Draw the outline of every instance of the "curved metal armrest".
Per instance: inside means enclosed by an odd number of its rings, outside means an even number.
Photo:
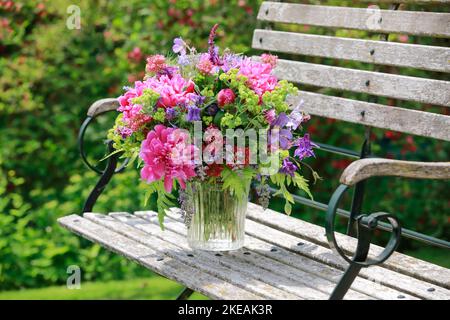
[[[102,170],[98,169],[88,161],[84,147],[84,136],[87,128],[94,118],[104,113],[111,111],[115,111],[120,105],[117,99],[113,98],[105,98],[107,99],[102,99],[95,102],[88,108],[87,116],[82,125],[79,132],[78,137],[78,142],[80,154],[84,163],[92,170],[99,174],[105,173],[108,169]],[[124,163],[119,168],[115,170],[115,173],[118,173],[124,170],[124,169],[128,163],[129,159],[125,159]],[[114,150],[111,144],[107,141],[109,151],[111,154]],[[110,165],[108,160],[107,168]],[[120,155],[116,154],[115,156],[116,158]]]
[[[92,117],[92,118],[96,117],[96,116],[109,111],[117,110],[117,109],[120,105],[117,99],[113,98],[105,98],[107,99],[102,99],[95,102],[89,107],[87,114],[88,117]]]
[[[354,161],[346,168],[340,178],[340,182],[348,186],[352,186],[361,181],[374,176],[393,176],[413,178],[424,179],[450,179],[450,162],[419,162],[395,160],[378,158],[367,158]]]

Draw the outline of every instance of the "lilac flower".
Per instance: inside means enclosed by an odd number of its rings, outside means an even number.
[[[158,72],[158,74],[159,76],[166,75],[170,78],[172,78],[174,74],[178,71],[178,68],[176,67],[169,66],[165,66],[162,70]]]
[[[285,173],[283,174],[289,175],[293,177],[296,170],[298,169],[297,166],[293,163],[287,158],[285,158],[282,163],[282,166],[279,171],[281,173]]]
[[[175,108],[166,108],[166,119],[170,121],[171,120],[173,120],[176,116],[178,112],[177,111]]]
[[[223,58],[223,64],[222,69],[224,72],[228,72],[229,70],[234,68],[239,69],[243,59],[241,56],[233,54],[225,54]]]
[[[187,107],[188,111],[186,118],[187,121],[191,122],[195,121],[199,121],[201,120],[200,113],[200,108],[194,105],[191,105]]]
[[[318,147],[316,144],[312,143],[310,139],[309,134],[305,134],[303,138],[300,138],[293,144],[299,147],[294,151],[294,156],[296,156],[301,160],[307,157],[311,157],[311,156],[315,157],[313,150],[314,147]]]
[[[183,41],[181,37],[174,39],[174,43],[172,49],[174,53],[177,53],[183,56],[186,55],[186,45],[184,41]]]

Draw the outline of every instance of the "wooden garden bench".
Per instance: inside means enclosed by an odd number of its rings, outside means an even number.
[[[169,210],[163,232],[158,226],[156,213],[150,211],[102,214],[92,212],[95,201],[115,172],[120,172],[123,168],[116,169],[117,156],[110,157],[106,169],[102,172],[87,162],[83,144],[84,131],[91,121],[104,112],[116,110],[118,104],[115,99],[104,99],[93,104],[80,131],[80,147],[83,160],[102,176],[86,202],[83,216],[71,215],[58,219],[61,225],[77,234],[130,259],[159,274],[187,286],[178,298],[185,299],[194,291],[216,299],[450,299],[450,270],[394,251],[401,236],[407,237],[449,249],[449,242],[400,228],[400,223],[393,214],[381,213],[361,214],[365,180],[374,176],[396,176],[412,178],[450,179],[450,163],[428,163],[391,160],[371,157],[370,140],[366,139],[360,154],[342,148],[321,144],[323,150],[363,159],[355,160],[342,174],[340,182],[328,205],[296,196],[297,202],[327,211],[325,228],[249,203],[246,224],[245,248],[237,251],[220,253],[193,251],[187,246],[185,227],[176,208]],[[448,38],[450,34],[450,13],[399,11],[399,4],[392,5],[390,10],[371,10],[355,8],[264,2],[259,10],[258,19],[270,26],[281,23],[362,30],[380,34],[380,40],[375,41],[258,29],[254,31],[253,48],[267,51],[357,61],[374,64],[374,72],[289,60],[280,60],[276,72],[279,78],[317,87],[371,94],[370,101],[355,100],[314,92],[301,91],[299,96],[292,97],[292,105],[304,99],[304,109],[312,115],[345,121],[363,125],[368,138],[371,126],[450,142],[450,116],[378,104],[375,95],[445,107],[450,107],[450,81],[419,78],[379,72],[379,65],[407,67],[444,73],[450,72],[450,48],[388,42],[388,33],[396,33]],[[370,244],[371,235],[375,228],[391,231],[390,241],[385,248]],[[341,197],[350,187],[354,189],[353,203],[350,212],[337,208]],[[333,222],[337,214],[348,217],[348,236],[335,232]]]

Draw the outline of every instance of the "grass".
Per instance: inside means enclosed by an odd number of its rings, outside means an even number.
[[[28,289],[24,290],[0,292],[0,300],[99,300],[103,299],[122,300],[128,299],[135,300],[158,300],[175,299],[182,290],[182,286],[174,282],[161,277],[154,276],[150,278],[102,282],[92,282],[82,283],[80,289],[69,289],[65,286],[56,286],[39,289]],[[198,293],[194,293],[190,298],[196,300],[203,300],[208,298]]]

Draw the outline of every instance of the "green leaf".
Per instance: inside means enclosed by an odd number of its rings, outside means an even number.
[[[292,205],[288,202],[286,202],[284,208],[285,213],[289,215],[291,214],[292,209]]]

